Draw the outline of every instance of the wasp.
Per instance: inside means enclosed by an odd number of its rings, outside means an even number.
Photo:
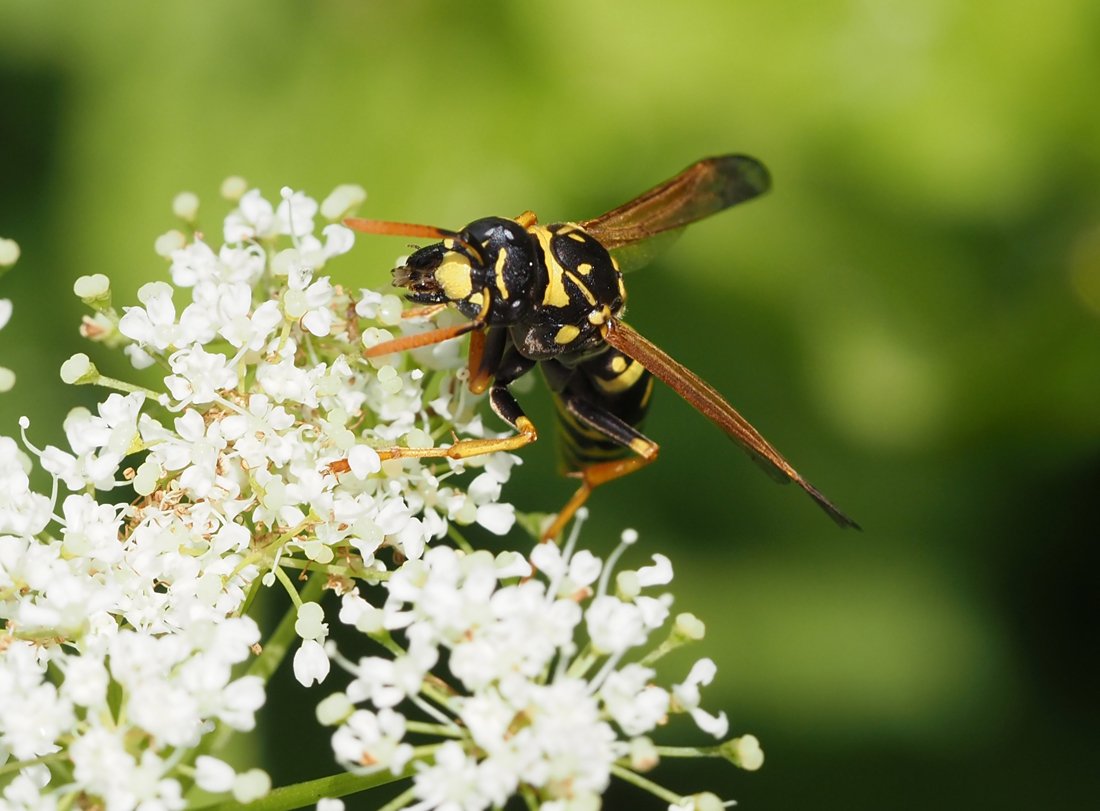
[[[374,357],[434,344],[469,333],[468,386],[475,394],[487,391],[492,410],[515,430],[512,435],[493,439],[462,439],[442,448],[383,450],[382,457],[446,457],[458,459],[496,451],[512,451],[537,440],[537,430],[508,389],[512,383],[539,365],[555,400],[565,472],[581,481],[578,489],[543,534],[544,540],[556,538],[596,487],[634,472],[656,460],[660,446],[638,429],[648,410],[656,376],[729,436],[779,482],[795,482],[841,527],[859,527],[793,468],[779,452],[710,385],[621,320],[627,298],[621,266],[644,264],[656,237],[675,236],[683,227],[762,194],[770,188],[770,175],[760,162],[743,154],[706,158],[621,206],[593,219],[542,225],[530,210],[514,218],[490,217],[475,220],[457,232],[433,226],[351,218],[344,224],[361,232],[438,240],[411,253],[404,264],[393,270],[393,283],[425,312],[453,305],[468,321],[394,339],[370,347],[365,355]]]

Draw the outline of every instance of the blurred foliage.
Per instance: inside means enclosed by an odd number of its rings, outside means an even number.
[[[0,363],[18,373],[16,389],[0,399],[0,432],[15,433],[18,414],[30,414],[34,443],[58,442],[63,414],[98,394],[60,386],[56,369],[71,352],[87,350],[75,332],[83,309],[69,291],[77,275],[107,272],[121,304],[144,282],[166,274],[151,245],[172,223],[170,199],[186,188],[204,199],[203,221],[213,229],[226,208],[216,192],[223,177],[240,173],[271,196],[287,184],[321,198],[338,182],[359,182],[370,190],[366,215],[456,227],[479,216],[537,210],[544,220],[588,217],[614,206],[704,155],[740,150],[763,159],[776,181],[772,195],[695,227],[653,266],[630,277],[630,322],[716,385],[819,486],[865,526],[863,534],[838,532],[798,491],[773,487],[698,415],[663,391],[646,429],[663,447],[659,463],[596,494],[586,541],[607,548],[625,525],[641,530],[643,550],[670,553],[684,588],[679,607],[705,617],[724,692],[707,700],[763,740],[769,762],[756,776],[709,768],[660,774],[681,790],[714,787],[752,809],[1078,808],[1095,799],[1097,706],[1096,487],[1100,480],[1100,113],[1093,96],[1100,69],[1100,6],[1090,0],[882,0],[635,2],[242,2],[80,3],[6,0],[0,10],[0,234],[20,241],[24,259],[0,283],[16,314],[0,336]],[[554,510],[571,489],[555,476],[551,441],[531,450],[511,497],[523,509]],[[347,285],[382,286],[402,243],[365,238],[333,271]],[[330,768],[322,738],[310,762],[287,723],[309,725],[313,707],[303,704],[300,718],[271,719],[272,755],[297,770]],[[523,398],[537,423],[550,423],[546,400],[535,390]],[[104,372],[133,376],[117,357],[91,350]],[[638,793],[620,788],[611,805],[634,806]]]

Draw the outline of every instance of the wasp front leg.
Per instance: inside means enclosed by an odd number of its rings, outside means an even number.
[[[384,460],[399,458],[439,458],[462,459],[500,451],[513,451],[537,440],[537,430],[508,389],[509,385],[532,368],[535,363],[513,351],[505,352],[497,367],[489,393],[490,404],[496,414],[515,429],[516,433],[510,436],[488,439],[461,439],[446,447],[420,448],[389,448],[378,450],[380,458]]]
[[[579,508],[585,503],[595,487],[634,472],[654,461],[658,457],[659,446],[631,425],[610,411],[579,395],[564,393],[558,395],[558,406],[565,430],[579,453],[590,460],[599,445],[609,440],[630,451],[635,455],[603,461],[592,461],[579,465],[577,471],[568,474],[581,480],[581,485],[542,535],[542,541],[551,541],[558,537]]]

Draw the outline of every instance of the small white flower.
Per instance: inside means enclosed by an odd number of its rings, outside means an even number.
[[[237,208],[226,217],[223,232],[225,242],[231,244],[243,243],[252,240],[260,240],[276,236],[277,227],[274,210],[270,203],[262,197],[259,189],[250,189],[240,197]]]
[[[180,402],[199,405],[213,402],[219,392],[235,387],[238,381],[237,374],[228,364],[228,360],[223,354],[206,352],[200,344],[195,344],[188,348],[177,351],[169,359],[173,374],[165,378],[165,384],[175,399]]]
[[[491,806],[492,800],[481,791],[477,761],[465,753],[457,742],[448,741],[440,745],[432,765],[422,765],[414,777],[415,793],[420,802],[407,807],[414,811],[436,808],[466,811],[480,811]]]
[[[406,733],[405,717],[390,709],[383,709],[376,713],[364,710],[355,711],[333,735],[332,744],[336,757],[340,762],[357,771],[386,769],[395,774],[400,773],[412,757],[414,747],[403,741]]]
[[[330,662],[321,644],[313,639],[305,639],[300,645],[294,656],[293,663],[293,670],[297,681],[305,687],[309,687],[313,684],[323,682],[328,675],[330,668]]]
[[[715,663],[710,658],[702,658],[695,663],[684,682],[672,688],[673,706],[675,710],[688,712],[700,729],[718,738],[724,737],[728,731],[728,720],[725,713],[721,712],[715,716],[701,709],[701,693],[698,687],[710,684],[717,671]]]
[[[176,310],[172,300],[173,288],[165,282],[150,282],[138,289],[137,297],[144,307],[127,307],[118,325],[119,331],[142,346],[162,351],[176,345],[180,331],[176,322]]]
[[[271,789],[271,777],[262,769],[254,768],[237,775],[232,788],[232,793],[235,800],[243,805],[257,800],[267,795]]]
[[[207,792],[216,793],[222,793],[230,791],[236,778],[236,773],[230,765],[219,759],[206,755],[200,755],[197,759],[195,765],[195,780],[198,786]]]
[[[638,664],[632,663],[609,675],[600,690],[599,695],[607,711],[627,736],[636,736],[651,731],[667,717],[670,698],[668,691],[650,683],[655,675],[654,671]]]

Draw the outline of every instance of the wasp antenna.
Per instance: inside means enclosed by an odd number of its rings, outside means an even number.
[[[357,218],[345,218],[342,223],[347,227],[360,232],[379,235],[405,236],[437,239],[456,238],[458,233],[450,230],[428,225],[402,223],[389,221]]]

